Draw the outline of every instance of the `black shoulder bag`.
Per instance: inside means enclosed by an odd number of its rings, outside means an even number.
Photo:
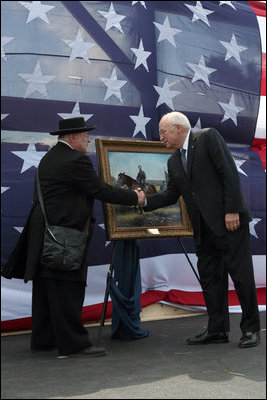
[[[45,212],[42,194],[41,192],[38,168],[36,174],[37,189],[41,208],[45,219],[45,229],[42,254],[41,255],[41,264],[44,266],[53,270],[66,272],[79,270],[81,268],[84,255],[88,240],[88,230],[90,219],[88,217],[88,222],[85,227],[84,231],[79,231],[79,230],[67,227],[50,225],[48,222]]]

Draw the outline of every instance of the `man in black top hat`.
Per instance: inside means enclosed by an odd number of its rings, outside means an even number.
[[[88,333],[81,321],[81,315],[85,292],[87,272],[86,251],[83,264],[80,270],[69,272],[55,271],[41,265],[40,261],[45,225],[44,218],[39,204],[36,186],[35,187],[33,203],[23,231],[15,248],[11,254],[3,271],[2,275],[8,278],[17,278],[24,279],[25,283],[33,280],[32,305],[32,325],[31,348],[35,350],[47,350],[57,347],[60,355],[65,356],[81,357],[101,356],[106,354],[105,349],[93,346],[89,339]],[[143,202],[143,192],[132,191],[109,185],[101,181],[95,172],[91,161],[87,154],[87,148],[90,141],[88,132],[97,126],[86,126],[83,118],[78,117],[59,121],[59,130],[50,134],[59,136],[57,144],[49,150],[40,162],[38,169],[41,189],[48,221],[51,225],[55,225],[84,230],[87,221],[91,217],[91,224],[95,222],[92,216],[94,199],[116,204],[135,205]]]

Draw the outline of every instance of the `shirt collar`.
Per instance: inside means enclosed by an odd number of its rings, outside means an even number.
[[[185,141],[184,141],[182,149],[185,149],[187,153],[188,150],[189,138],[190,129],[189,129],[186,135]]]
[[[71,145],[68,143],[62,140],[59,140],[57,141],[65,144],[71,148],[72,149],[73,149]]]

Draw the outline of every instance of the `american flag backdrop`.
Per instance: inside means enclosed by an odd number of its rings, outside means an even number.
[[[266,254],[265,203],[265,156],[266,134],[265,122],[266,92],[266,58],[265,39],[266,3],[257,1],[10,1],[2,1],[1,6],[1,62],[2,106],[1,110],[2,136],[1,228],[2,252],[1,263],[5,263],[23,228],[31,205],[35,172],[41,158],[56,141],[48,132],[56,130],[60,119],[83,116],[87,124],[99,126],[92,133],[89,154],[97,170],[94,139],[101,137],[123,139],[158,140],[158,123],[162,115],[175,109],[187,114],[193,129],[215,126],[229,145],[239,172],[243,191],[253,214],[250,228],[254,267],[260,310],[265,310],[265,292],[266,288],[265,269]],[[201,289],[176,239],[139,240],[142,287],[141,301],[143,306],[159,301],[195,310],[205,309]],[[101,202],[96,201],[94,211],[97,222],[94,237],[90,246],[88,279],[82,321],[98,320],[100,316],[112,246],[106,239]],[[31,281],[25,285],[21,280],[7,280],[2,278],[2,330],[30,328],[31,320]],[[231,312],[241,311],[232,283],[229,279],[229,303]],[[193,239],[182,239],[191,260],[196,267]],[[110,301],[107,316],[112,312]]]

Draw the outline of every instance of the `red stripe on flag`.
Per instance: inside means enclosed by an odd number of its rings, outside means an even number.
[[[262,162],[264,168],[266,171],[266,139],[254,138],[253,143],[252,150],[257,152]]]
[[[257,1],[248,1],[249,6],[253,9],[256,15],[259,16],[266,17],[266,4],[265,2]]]
[[[25,317],[27,318],[14,319],[16,320],[1,321],[1,332],[7,332],[25,330],[30,330],[31,328],[31,317]]]
[[[165,300],[173,303],[185,305],[196,306],[205,306],[204,296],[202,292],[189,292],[177,290],[171,290],[167,293],[167,297]],[[228,290],[228,298],[229,306],[236,306],[240,305],[237,295],[235,290]],[[259,305],[266,305],[266,287],[263,288],[257,288],[257,296]]]
[[[262,55],[262,67],[261,84],[261,95],[267,96],[266,95],[266,55],[264,52]]]
[[[143,308],[151,304],[157,303],[157,302],[162,300],[177,304],[196,306],[205,306],[205,304],[202,292],[189,292],[178,290],[171,290],[168,292],[154,290],[150,290],[141,295],[141,304]],[[5,332],[31,329],[31,316],[26,318],[24,318],[6,321],[2,321],[1,326],[1,331]],[[103,303],[83,307],[82,314],[82,319],[83,323],[88,322],[99,322],[101,317],[102,311]],[[262,288],[257,288],[258,305],[266,305],[266,287]],[[231,306],[240,305],[235,291],[231,289],[228,293],[229,295],[229,305]],[[106,319],[110,319],[112,315],[112,302],[110,301],[107,306]]]

